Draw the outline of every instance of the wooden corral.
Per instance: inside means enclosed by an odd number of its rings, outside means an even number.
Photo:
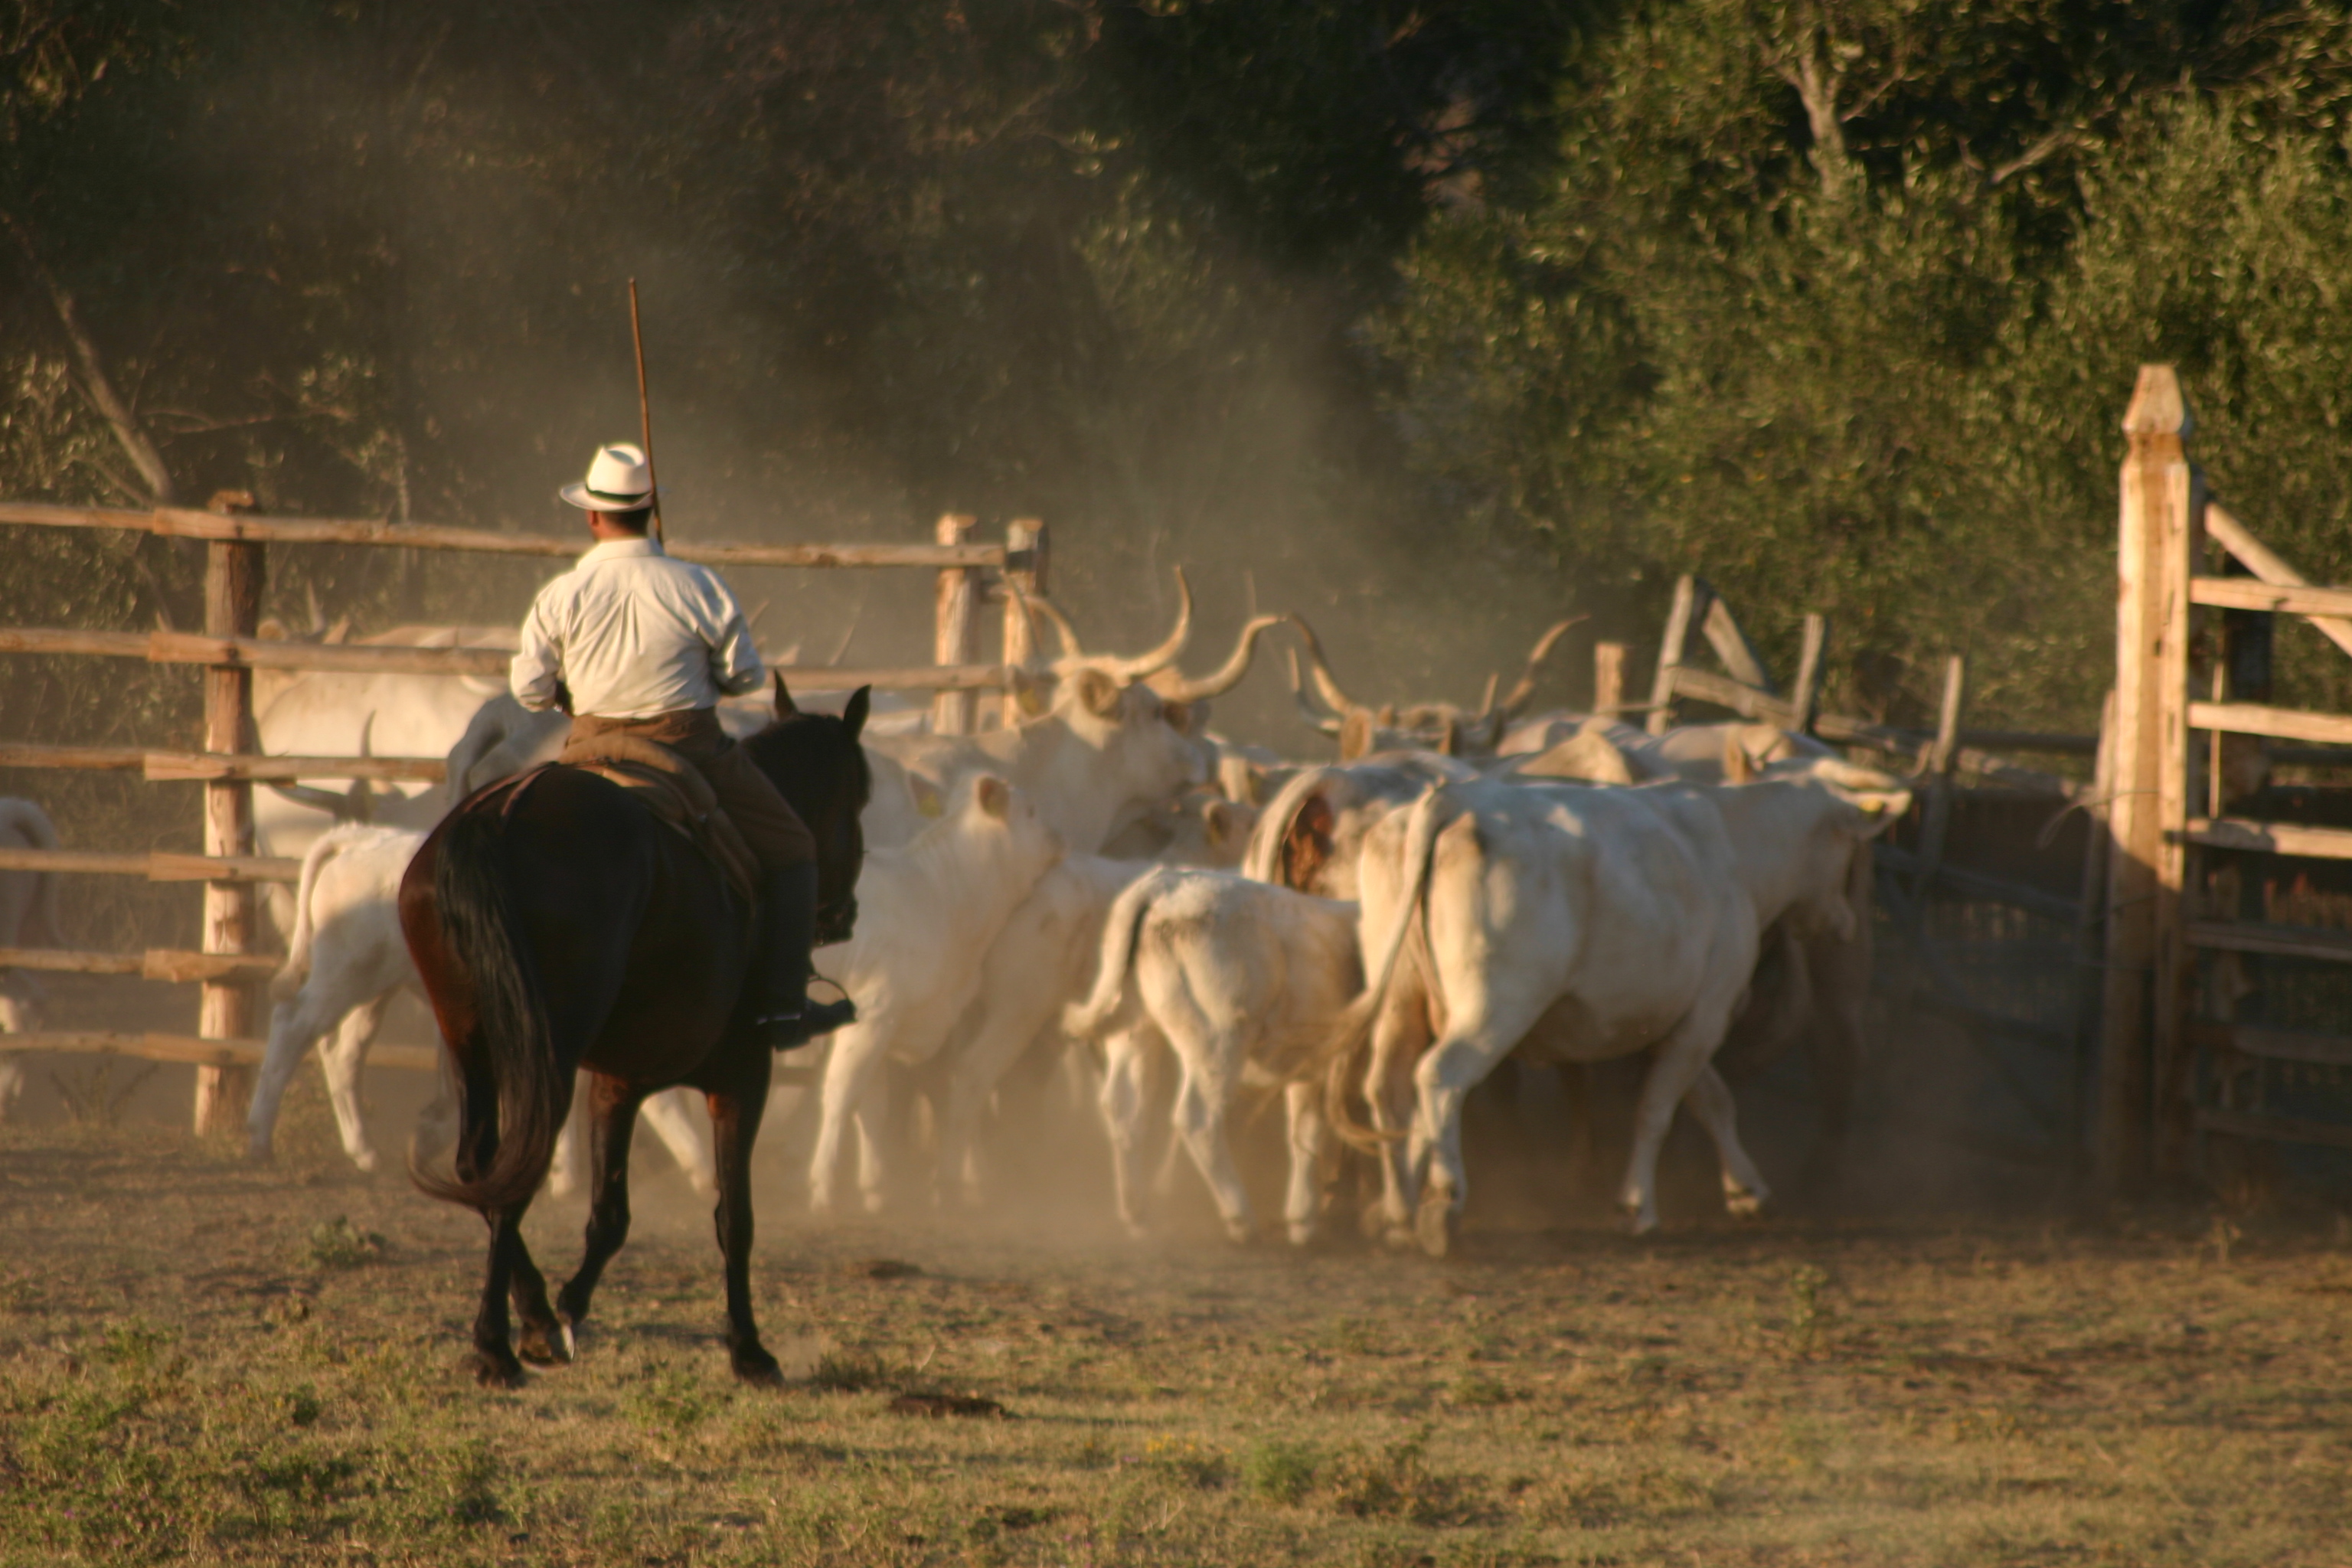
[[[199,1131],[227,1126],[242,1115],[245,1071],[262,1056],[257,988],[279,964],[260,952],[256,883],[299,879],[299,861],[254,855],[253,784],[317,777],[441,783],[445,760],[438,757],[289,757],[253,755],[255,669],[452,676],[504,674],[512,655],[502,648],[333,646],[260,637],[259,602],[268,548],[326,543],[569,559],[584,548],[577,539],[372,521],[260,517],[230,504],[211,512],[168,507],[143,511],[0,502],[0,523],[144,532],[205,542],[205,622],[202,635],[0,627],[0,652],[199,665],[205,669],[204,751],[196,753],[121,747],[0,743],[0,767],[137,772],[149,782],[203,782],[203,855],[24,850],[0,851],[0,868],[203,884],[202,950],[130,952],[0,950],[0,966],[196,984],[200,999],[193,1035],[58,1031],[6,1037],[9,1049],[116,1054],[199,1065],[195,1121]],[[1004,545],[976,541],[971,517],[941,518],[935,544],[746,544],[670,542],[670,554],[721,567],[923,569],[938,573],[936,660],[931,665],[876,668],[778,665],[796,690],[847,690],[861,686],[936,692],[933,727],[946,733],[971,729],[977,691],[1003,691],[1010,714],[1029,639],[1021,596],[1043,593],[1047,533],[1034,519],[1014,523]],[[976,606],[992,593],[987,573],[1007,580],[1004,658],[982,664]],[[372,1058],[383,1065],[431,1068],[433,1051],[379,1047]]]

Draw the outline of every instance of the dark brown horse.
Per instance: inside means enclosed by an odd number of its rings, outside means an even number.
[[[601,1272],[626,1238],[628,1146],[640,1104],[650,1092],[682,1084],[704,1090],[713,1123],[730,1360],[739,1379],[776,1384],[779,1365],[759,1342],[747,1273],[752,1230],[749,1163],[770,1087],[770,1052],[756,1043],[741,1000],[753,946],[750,915],[709,859],[604,777],[559,766],[482,792],[453,812],[422,846],[404,878],[399,904],[403,929],[456,1067],[462,1095],[455,1181],[415,1175],[426,1193],[479,1210],[491,1228],[488,1267],[473,1332],[472,1369],[484,1384],[517,1386],[523,1372],[509,1339],[509,1295],[521,1321],[520,1358],[544,1364],[566,1362]],[[849,935],[870,777],[859,740],[869,695],[861,688],[840,718],[796,711],[778,677],[776,722],[740,743],[806,822],[819,847],[821,942]],[[551,1304],[520,1235],[520,1221],[545,1175],[579,1068],[589,1071],[593,1196],[583,1264]]]

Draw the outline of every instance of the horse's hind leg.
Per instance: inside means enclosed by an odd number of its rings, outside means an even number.
[[[522,1322],[517,1348],[522,1359],[537,1365],[566,1364],[572,1360],[572,1335],[568,1326],[557,1318],[549,1299],[545,1279],[530,1257],[520,1235],[520,1222],[528,1205],[516,1206],[506,1233],[511,1256],[509,1275],[513,1305]]]
[[[558,1295],[557,1306],[566,1322],[576,1326],[587,1317],[592,1295],[606,1265],[625,1242],[631,1220],[628,1184],[628,1165],[632,1140],[643,1095],[600,1073],[591,1073],[587,1103],[588,1138],[593,1186],[582,1265]]]
[[[771,1070],[770,1052],[763,1048],[740,1048],[728,1076],[707,1091],[712,1128],[719,1194],[716,1214],[718,1237],[724,1260],[730,1353],[733,1373],[743,1383],[779,1387],[783,1380],[781,1366],[761,1343],[753,1315],[748,1268],[753,1233],[750,1162],[765,1107]]]
[[[523,1353],[537,1362],[554,1362],[569,1358],[555,1348],[565,1341],[547,1300],[544,1280],[530,1258],[520,1231],[528,1203],[504,1209],[481,1211],[491,1234],[483,1292],[472,1331],[473,1352],[467,1362],[478,1381],[487,1386],[515,1388],[523,1384],[522,1365],[510,1343],[509,1298],[524,1321]],[[474,1181],[491,1165],[498,1145],[498,1128],[493,1118],[468,1116],[460,1134],[456,1163],[460,1180]],[[493,1102],[494,1088],[484,1073],[467,1071],[467,1098],[469,1108]]]

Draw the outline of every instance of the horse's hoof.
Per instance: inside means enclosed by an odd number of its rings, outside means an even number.
[[[1317,1240],[1318,1227],[1312,1223],[1290,1222],[1287,1226],[1287,1237],[1292,1247],[1303,1248],[1313,1246]]]
[[[509,1390],[520,1389],[525,1384],[525,1375],[521,1365],[510,1350],[499,1346],[496,1351],[478,1348],[467,1356],[464,1363],[479,1385],[488,1388]]]
[[[1416,1241],[1424,1254],[1433,1258],[1444,1258],[1453,1250],[1456,1238],[1456,1221],[1453,1206],[1442,1200],[1423,1204],[1416,1216],[1414,1231]]]
[[[554,1366],[569,1364],[573,1357],[573,1338],[568,1326],[559,1322],[552,1325],[525,1324],[520,1335],[517,1349],[521,1360],[537,1366]]]
[[[1246,1247],[1254,1243],[1256,1238],[1255,1224],[1245,1219],[1230,1219],[1223,1222],[1230,1242],[1236,1246]]]
[[[247,1157],[248,1162],[257,1164],[267,1164],[274,1160],[274,1152],[271,1142],[268,1139],[257,1137],[249,1142]]]
[[[733,1375],[745,1385],[765,1388],[782,1388],[786,1381],[780,1363],[761,1347],[756,1346],[733,1352],[730,1358]]]
[[[379,1165],[379,1157],[372,1148],[355,1152],[351,1156],[354,1165],[361,1173],[371,1174],[375,1173]]]
[[[869,1215],[877,1215],[883,1213],[887,1205],[886,1195],[879,1192],[866,1192],[861,1194],[861,1202],[864,1212]]]
[[[1658,1230],[1660,1222],[1655,1215],[1643,1209],[1636,1208],[1627,1210],[1625,1216],[1626,1232],[1629,1236],[1636,1237],[1645,1237]]]
[[[1769,1194],[1744,1191],[1726,1195],[1726,1209],[1730,1215],[1742,1219],[1756,1218],[1767,1214],[1770,1199]]]

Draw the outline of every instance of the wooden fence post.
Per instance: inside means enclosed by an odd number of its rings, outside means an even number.
[[[1967,668],[1964,655],[1948,657],[1936,737],[1929,748],[1926,763],[1928,788],[1917,850],[1919,864],[1916,890],[1923,917],[1943,858],[1953,799],[1952,773],[1958,751],[1958,737],[1966,697]]]
[[[1654,679],[1646,729],[1651,735],[1663,735],[1671,726],[1675,672],[1684,660],[1694,620],[1704,614],[1703,598],[1709,595],[1694,576],[1686,574],[1678,579],[1665,626]]]
[[[2189,582],[2196,533],[2195,479],[2184,445],[2193,425],[2176,374],[2170,365],[2143,365],[2123,426],[2129,447],[2120,473],[2116,681],[2113,730],[2106,939],[2095,1173],[2100,1188],[2113,1196],[2140,1189],[2151,1173],[2158,1091],[2167,1085],[2179,1041],[2186,952],[2181,900],[2186,866]]]
[[[1592,711],[1598,717],[1613,718],[1622,711],[1624,705],[1624,682],[1627,645],[1615,642],[1598,642],[1594,648],[1594,693]]]
[[[1826,616],[1813,611],[1803,617],[1800,664],[1791,697],[1792,717],[1790,728],[1801,733],[1811,733],[1818,707],[1820,673],[1826,648],[1828,627]]]
[[[1044,524],[1034,518],[1013,521],[1006,532],[1007,563],[1003,572],[1006,588],[1003,608],[1003,664],[1013,668],[1024,668],[1034,656],[1034,624],[1031,611],[1022,603],[1022,595],[1036,596],[1047,592],[1047,536]],[[1019,725],[1024,716],[1021,691],[1017,683],[1008,685],[1001,696],[1001,723],[1007,729]]]
[[[265,568],[264,547],[257,543],[215,541],[206,544],[205,632],[213,637],[255,637]],[[250,669],[211,666],[205,671],[205,748],[211,752],[236,753],[247,750],[254,721]],[[253,951],[257,906],[255,887],[249,882],[207,881],[204,892],[202,949],[205,953],[245,954]],[[205,783],[203,847],[207,857],[251,856],[254,852],[252,783],[243,778]],[[198,1134],[233,1131],[242,1119],[253,1076],[251,1068],[199,1066],[193,1119]],[[252,982],[213,980],[201,985],[197,1034],[207,1038],[249,1038],[255,1032],[255,1000]]]
[[[935,664],[955,667],[977,661],[976,573],[969,567],[946,567],[939,573],[935,602]],[[933,732],[945,735],[965,735],[974,730],[974,695],[967,690],[942,690],[935,696],[932,721]],[[971,515],[951,513],[941,516],[937,524],[936,543],[953,546],[969,543],[977,521]]]

